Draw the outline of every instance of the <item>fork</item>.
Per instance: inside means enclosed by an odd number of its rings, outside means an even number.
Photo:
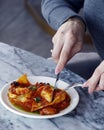
[[[59,80],[59,76],[60,74],[59,72],[56,76],[56,80],[55,81],[53,93],[52,97],[52,101],[54,100],[54,96],[55,92],[54,94],[55,89],[57,89],[57,81]]]
[[[71,88],[79,87],[83,87],[84,86],[80,83],[72,83],[71,85],[67,86],[64,90],[66,91]]]
[[[56,77],[55,84],[54,85],[54,89],[58,88],[57,87],[57,82],[59,79],[59,77],[60,73],[58,73]]]

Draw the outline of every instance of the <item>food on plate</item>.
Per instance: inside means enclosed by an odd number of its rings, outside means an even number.
[[[64,109],[70,105],[70,101],[71,99],[69,95],[68,95],[66,91],[59,89],[54,89],[54,87],[48,83],[38,82],[37,82],[33,84],[30,83],[26,74],[25,74],[18,78],[18,80],[12,82],[9,87],[8,92],[8,97],[10,102],[15,106],[23,110],[30,112],[36,112],[42,115],[51,115],[59,113],[60,111]]]

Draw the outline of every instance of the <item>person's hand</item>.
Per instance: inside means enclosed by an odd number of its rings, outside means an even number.
[[[83,85],[83,87],[88,87],[88,92],[91,93],[95,91],[97,91],[104,90],[104,61],[102,61],[100,65],[96,68],[92,76],[90,76],[92,77],[88,79]]]
[[[52,55],[53,58],[57,64],[55,71],[56,74],[58,74],[64,67],[67,63],[68,60],[72,58],[72,56],[76,54],[78,52],[79,52],[82,46],[84,34],[85,34],[85,28],[84,23],[80,20],[76,18],[71,18],[73,19],[70,19],[66,22],[60,26],[60,27],[54,36],[52,40],[53,44],[53,48]]]

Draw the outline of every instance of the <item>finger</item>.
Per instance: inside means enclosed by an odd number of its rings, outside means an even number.
[[[95,90],[96,91],[100,91],[101,90],[99,86],[97,86]]]
[[[88,81],[87,81],[83,83],[82,87],[88,87]]]
[[[52,53],[52,56],[55,61],[58,62],[60,55],[63,45],[63,37],[61,33],[59,34],[58,34],[56,38],[57,38],[56,43],[54,45]]]
[[[100,78],[99,84],[98,85],[98,89],[96,90],[100,89],[98,90],[104,90],[104,74],[103,72]]]
[[[64,67],[69,59],[70,59],[71,55],[71,50],[74,44],[74,42],[70,40],[70,37],[66,37],[68,38],[65,38],[65,42],[61,52],[59,60],[57,65],[55,71],[56,74],[60,72]]]
[[[53,47],[54,48],[55,47],[58,40],[64,36],[62,32],[58,30],[55,35],[54,35],[52,39]]]
[[[95,78],[96,82],[94,81],[92,81],[96,83],[95,87],[95,91],[99,91],[99,90],[103,89],[103,77],[104,79],[103,75],[104,71],[103,65],[104,67],[104,60],[96,69],[93,75],[96,75],[97,78],[98,76],[97,81]],[[92,78],[92,80],[93,80],[93,79]],[[90,90],[89,89],[89,91],[90,91]],[[94,90],[93,89],[93,91],[94,91]]]
[[[57,41],[57,36],[58,32],[56,32],[52,39],[53,47]]]
[[[94,72],[91,78],[87,81],[88,91],[90,93],[92,93],[96,88],[100,79],[101,72],[100,72],[98,68],[94,71]]]

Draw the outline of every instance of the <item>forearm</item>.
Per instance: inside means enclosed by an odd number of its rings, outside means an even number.
[[[74,16],[78,16],[81,17],[77,14],[81,7],[83,7],[83,0],[75,0],[73,3],[73,0],[69,0],[67,3],[65,0],[43,0],[42,3],[42,12],[44,17],[51,26],[56,30],[66,21],[70,18]]]

